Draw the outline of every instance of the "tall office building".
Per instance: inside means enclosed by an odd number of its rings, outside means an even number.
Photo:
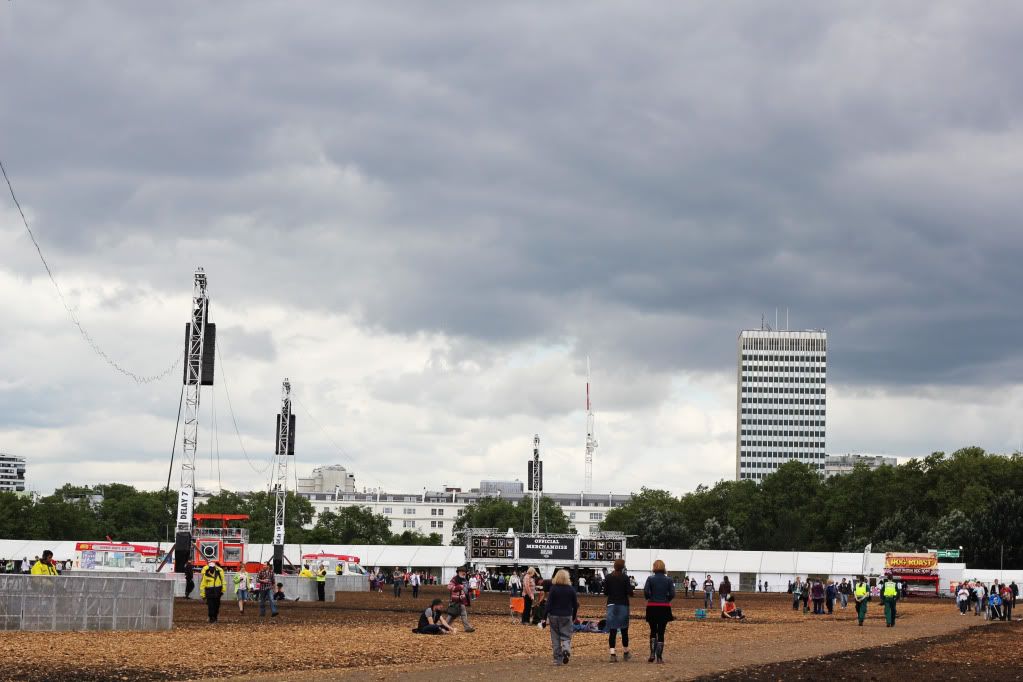
[[[17,456],[6,453],[0,452],[0,492],[25,492],[26,461],[24,457]]]
[[[777,331],[763,329],[740,331],[738,344],[736,471],[737,480],[747,479],[760,481],[788,460],[798,460],[823,471],[825,462],[827,334],[824,330],[796,331]]]

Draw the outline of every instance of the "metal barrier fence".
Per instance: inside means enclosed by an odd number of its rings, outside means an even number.
[[[127,577],[123,575],[111,577],[100,574],[93,576],[41,576],[0,574],[0,630],[64,631],[83,630],[124,630],[147,631],[171,630],[173,623],[173,599],[174,581],[152,576]]]

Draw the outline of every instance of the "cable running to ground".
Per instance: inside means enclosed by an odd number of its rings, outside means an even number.
[[[78,330],[83,338],[97,355],[116,371],[140,384],[146,384],[161,380],[171,374],[183,359],[180,355],[172,365],[158,374],[149,376],[140,375],[121,366],[108,355],[97,343],[83,325],[72,307],[67,301],[53,273],[29,224],[15,193],[11,182],[1,160],[0,169],[7,184],[13,201],[21,217],[25,228],[33,244],[59,299],[72,323]]]

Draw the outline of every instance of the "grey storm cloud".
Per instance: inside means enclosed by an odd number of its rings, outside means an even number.
[[[795,327],[827,328],[832,334],[833,378],[850,384],[993,383],[1023,379],[1019,312],[1023,160],[1023,84],[1018,77],[1023,6],[1007,2],[978,7],[954,3],[518,3],[501,6],[450,2],[400,5],[175,3],[143,9],[129,2],[57,7],[13,2],[0,9],[3,153],[46,249],[65,272],[112,270],[163,292],[185,289],[192,266],[204,264],[220,299],[239,309],[256,299],[307,310],[356,313],[365,326],[406,334],[434,331],[491,345],[570,342],[620,367],[701,372],[734,368],[736,332],[788,307]],[[269,361],[276,357],[271,338],[251,331],[235,349]],[[5,264],[29,275],[37,265],[20,256]]]

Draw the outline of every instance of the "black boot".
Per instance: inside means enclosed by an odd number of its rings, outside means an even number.
[[[657,642],[655,654],[656,654],[656,662],[659,664],[663,664],[664,662],[663,658],[664,642]]]
[[[648,663],[653,663],[655,660],[657,642],[656,638],[650,638],[650,654],[648,659]]]

